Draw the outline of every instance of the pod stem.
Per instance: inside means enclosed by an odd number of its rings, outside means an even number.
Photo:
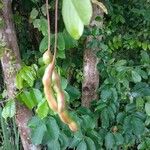
[[[50,48],[50,44],[51,40],[50,37],[51,39],[50,34],[50,21],[49,8],[48,0],[46,0],[46,9],[47,19],[48,33],[48,50],[51,54]]]

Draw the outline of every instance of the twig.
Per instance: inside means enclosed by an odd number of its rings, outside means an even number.
[[[56,0],[55,3],[55,38],[54,51],[53,64],[55,62],[57,51],[57,36],[58,28],[57,30],[58,26],[58,0]]]
[[[48,0],[46,0],[46,6],[47,18],[48,32],[48,50],[51,54],[50,47],[50,20],[49,11],[49,7]]]

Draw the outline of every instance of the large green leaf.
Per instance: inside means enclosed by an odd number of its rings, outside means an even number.
[[[75,8],[78,13],[78,14],[84,25],[88,25],[90,22],[90,20],[92,16],[92,8],[91,1],[89,0],[72,0],[72,2]]]
[[[83,32],[84,26],[82,22],[82,21],[78,15],[78,14],[72,2],[72,0],[63,0],[62,13],[64,22],[67,30],[71,36],[75,39],[79,39],[81,36]]]
[[[59,126],[58,125],[56,121],[53,117],[50,117],[47,122],[47,127],[49,135],[49,138],[54,140],[58,140],[60,132]]]
[[[6,119],[9,117],[10,117],[10,118],[14,116],[16,111],[15,102],[14,100],[9,100],[6,104],[4,108],[3,109],[2,113],[2,117]]]

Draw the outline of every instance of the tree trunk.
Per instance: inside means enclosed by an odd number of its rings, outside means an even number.
[[[96,47],[98,48],[92,49],[86,48],[84,52],[83,69],[84,78],[82,86],[82,106],[89,107],[92,101],[98,99],[97,88],[98,90],[99,84],[99,73],[97,69],[97,64],[99,60],[98,59],[96,56],[97,51],[101,48]],[[98,16],[104,17],[103,16],[103,14],[101,10],[98,6],[94,5],[93,6],[93,17],[89,28],[91,28],[95,26],[98,28],[102,27],[103,22],[101,21],[97,21],[94,19]],[[86,41],[86,45],[93,40],[93,38],[92,36],[88,36]],[[97,39],[98,40],[100,41],[101,40],[101,36],[98,36]]]
[[[16,33],[15,32],[14,25],[12,21],[12,17],[11,0],[3,0],[3,8],[1,12],[0,10],[0,17],[3,18],[4,23],[4,27],[1,29],[0,30],[0,41],[4,43],[5,43],[4,52],[3,56],[1,60],[2,67],[3,71],[4,80],[6,84],[7,92],[8,97],[11,98],[15,97],[16,91],[15,80],[17,71],[20,69],[21,63],[20,55],[18,46],[17,41]],[[16,124],[17,124],[24,150],[36,150],[40,148],[32,144],[29,136],[30,134],[30,130],[27,126],[27,123],[30,118],[31,118],[32,114],[33,113],[29,110],[23,105],[21,105],[17,100],[16,103]]]

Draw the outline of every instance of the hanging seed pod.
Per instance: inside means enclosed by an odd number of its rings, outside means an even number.
[[[56,71],[54,69],[52,76],[53,87],[54,91],[56,94],[57,101],[58,107],[58,113],[63,112],[65,109],[65,95],[63,90],[62,90],[60,77]]]
[[[49,64],[52,62],[52,55],[50,51],[49,50],[45,51],[45,53],[43,55],[43,60],[44,64],[48,65]]]
[[[69,124],[69,126],[70,130],[74,132],[76,132],[78,129],[77,123],[73,121]]]
[[[58,114],[62,122],[63,122],[68,125],[71,131],[76,132],[78,129],[77,123],[74,121],[73,120],[70,116],[67,110],[65,110],[65,111]]]
[[[57,112],[58,107],[57,106],[57,102],[53,93],[53,89],[51,87],[52,82],[52,78],[53,66],[54,66],[53,64],[49,64],[45,70],[45,71],[42,82],[43,82],[44,88],[44,90],[45,96],[51,109],[55,112]]]
[[[70,124],[72,121],[71,117],[69,115],[68,111],[66,110],[58,114],[62,122],[64,122],[66,124]]]

